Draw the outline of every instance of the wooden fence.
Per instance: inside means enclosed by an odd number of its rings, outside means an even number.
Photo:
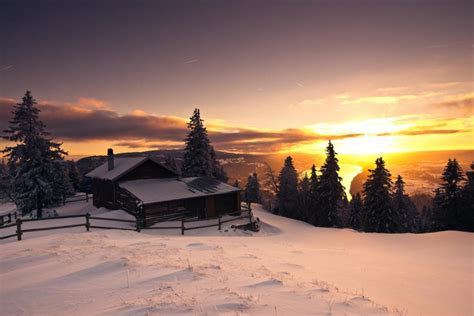
[[[12,211],[12,212],[6,214],[0,215],[0,226],[13,222],[13,220],[16,220],[18,216],[16,211]]]
[[[16,232],[10,235],[0,236],[0,240],[16,237],[18,240],[22,240],[23,233],[71,228],[84,226],[88,232],[91,229],[111,229],[135,231],[139,232],[144,229],[148,230],[159,229],[179,229],[184,236],[184,231],[212,227],[217,227],[221,231],[222,224],[233,221],[248,218],[250,223],[252,218],[252,214],[250,209],[239,212],[226,214],[210,219],[187,219],[183,217],[180,219],[181,225],[179,226],[166,226],[142,227],[140,218],[133,220],[117,219],[92,216],[88,213],[84,215],[73,215],[49,217],[44,218],[28,219],[17,218],[15,223],[7,224],[9,225],[0,226],[0,230],[16,226]],[[24,228],[22,224],[29,222],[33,222],[62,219],[69,219],[72,218],[84,218],[85,222],[84,223],[55,226],[51,226],[36,228]],[[133,224],[134,228],[110,226],[92,225],[90,220],[105,221],[120,222]],[[186,227],[186,223],[202,222],[216,220],[218,222],[199,226],[190,226]],[[231,218],[222,219],[227,216],[236,216]]]
[[[69,197],[64,196],[63,199],[63,205],[65,205],[67,203],[73,202],[84,201],[88,202],[89,200],[89,195],[90,194],[86,193],[81,195],[76,195]]]

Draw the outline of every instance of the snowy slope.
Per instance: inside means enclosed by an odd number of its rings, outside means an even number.
[[[185,315],[329,315],[419,315],[471,315],[473,311],[473,251],[473,235],[468,233],[450,232],[419,235],[406,234],[398,235],[357,233],[349,230],[315,228],[307,224],[272,215],[256,207],[255,213],[264,223],[262,232],[253,234],[229,230],[220,232],[215,228],[188,231],[184,237],[175,231],[167,233],[157,231],[140,233],[124,231],[61,232],[29,238],[20,242],[12,240],[0,245],[0,302],[2,315]],[[102,215],[117,216],[117,212]]]

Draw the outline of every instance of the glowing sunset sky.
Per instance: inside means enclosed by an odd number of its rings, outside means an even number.
[[[185,122],[195,107],[199,107],[217,149],[238,152],[265,153],[279,151],[319,152],[329,138],[333,139],[339,153],[376,153],[425,150],[474,149],[473,6],[472,1],[231,1],[72,1],[2,1],[0,27],[0,129],[6,128],[12,106],[29,89],[40,104],[43,119],[54,136],[63,141],[65,149],[74,155],[103,154],[112,144],[117,152],[182,147],[186,131]]]

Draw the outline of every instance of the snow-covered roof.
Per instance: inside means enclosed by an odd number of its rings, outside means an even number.
[[[149,158],[147,157],[126,157],[122,158],[114,158],[114,168],[109,171],[108,168],[108,163],[106,162],[90,172],[86,174],[87,177],[105,179],[109,180],[113,180],[139,165]]]
[[[120,183],[120,187],[125,189],[141,200],[146,204],[162,202],[199,197],[236,192],[240,192],[239,188],[234,187],[210,177],[191,177],[182,179],[172,178],[150,179],[127,181]]]

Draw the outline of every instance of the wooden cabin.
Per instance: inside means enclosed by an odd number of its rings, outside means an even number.
[[[240,189],[227,184],[210,177],[198,177],[182,178],[175,172],[153,158],[147,157],[114,157],[113,151],[109,148],[107,162],[87,174],[92,180],[93,205],[97,207],[105,207],[111,209],[121,209],[133,215],[142,219],[145,226],[149,226],[160,221],[183,217],[213,218],[228,213],[240,212]]]

